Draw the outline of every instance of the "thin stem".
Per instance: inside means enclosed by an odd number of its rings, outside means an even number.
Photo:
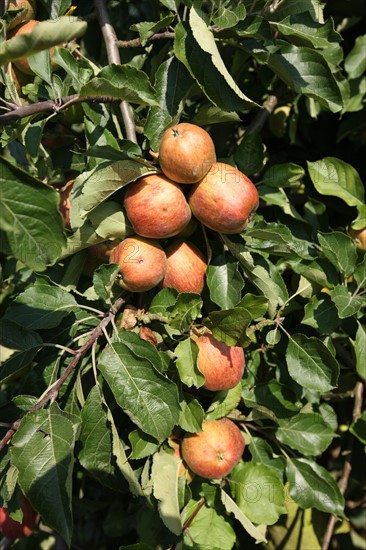
[[[58,395],[60,389],[64,383],[86,353],[95,343],[104,332],[105,329],[125,302],[124,298],[120,297],[105,315],[99,324],[92,332],[90,337],[84,345],[77,350],[74,357],[64,372],[55,383],[51,386],[28,412],[34,412],[40,409],[49,402],[55,400]],[[7,444],[18,429],[21,423],[22,417],[12,423],[11,427],[0,442],[0,451]]]
[[[48,100],[31,104],[19,105],[12,104],[12,111],[0,115],[0,126],[11,124],[22,118],[36,114],[48,112],[58,113],[77,103],[85,102],[90,103],[104,103],[115,102],[120,101],[114,97],[104,96],[88,96],[80,97],[76,94],[53,100]]]
[[[108,63],[120,65],[121,61],[118,47],[116,34],[114,29],[110,22],[110,20],[106,5],[104,0],[94,0],[94,3],[98,19],[107,51]],[[127,138],[137,144],[136,131],[133,116],[129,105],[126,101],[122,101],[120,105],[121,112],[126,132]]]
[[[263,109],[261,109],[247,128],[246,131],[247,134],[260,133],[264,126],[267,120],[274,110],[278,103],[278,97],[275,95],[269,95],[262,105]]]
[[[116,44],[118,48],[134,48],[142,46],[141,39],[139,38],[124,41],[122,40],[116,40]],[[164,31],[166,32],[157,33],[148,38],[146,42],[148,43],[159,40],[164,39],[174,39],[176,33],[169,31]]]
[[[352,469],[352,455],[354,442],[354,438],[350,437],[349,443],[345,451],[346,457],[341,477],[338,484],[341,494],[344,495],[346,491]],[[354,391],[354,403],[352,417],[353,423],[357,421],[360,418],[362,410],[363,393],[364,389],[363,383],[359,381],[356,383]],[[323,539],[322,550],[328,550],[332,539],[335,526],[337,519],[333,514],[329,519],[326,531]]]

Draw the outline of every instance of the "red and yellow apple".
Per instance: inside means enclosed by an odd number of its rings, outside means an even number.
[[[215,231],[227,234],[239,233],[244,230],[257,209],[259,201],[258,191],[250,179],[237,169],[225,163],[215,162],[204,178],[193,186],[189,196],[189,204],[194,215],[202,224]]]
[[[21,507],[23,514],[22,522],[21,523],[11,518],[6,508],[0,506],[0,532],[9,539],[13,539],[30,536],[33,532],[37,525],[39,517],[37,513],[26,498],[21,494]]]
[[[191,337],[196,343],[199,349],[197,359],[197,366],[200,371],[205,377],[205,383],[203,387],[211,391],[227,390],[236,386],[241,379],[244,371],[245,363],[245,358],[243,348],[238,346],[230,346],[215,339],[211,332],[207,329],[206,333],[198,336],[193,333]]]
[[[13,29],[19,25],[34,18],[36,13],[36,4],[35,0],[9,0],[8,10],[21,10],[15,16],[9,24],[7,28],[8,31]]]
[[[159,239],[167,238],[175,235],[181,231],[189,222],[191,218],[191,211],[182,190],[179,185],[170,180],[161,174],[152,174],[141,178],[130,184],[125,194],[124,205],[129,219],[135,232],[139,235],[148,238]]]
[[[215,146],[209,134],[202,128],[193,124],[187,123],[180,123],[166,130],[163,135],[159,149],[159,160],[160,166],[165,175],[177,183],[190,184],[197,182],[202,179],[216,160]]]
[[[193,244],[187,241],[179,240],[174,239],[166,248],[165,251],[167,259],[167,267],[165,275],[160,286],[174,288],[180,292],[191,292],[200,294],[203,289],[205,281],[205,274],[207,266],[206,260],[202,252]]]
[[[158,242],[138,236],[126,238],[113,249],[109,257],[109,262],[119,264],[120,270],[120,278],[118,282],[121,287],[132,292],[144,292],[158,285],[164,277],[166,269],[166,256],[164,251]]]
[[[349,230],[349,234],[353,240],[356,247],[358,249],[362,251],[366,251],[366,227],[363,228],[358,230],[350,228]]]
[[[222,418],[218,420],[207,420],[202,423],[202,431],[194,434],[188,434],[184,436],[181,445],[181,450],[183,459],[189,468],[196,474],[202,477],[210,479],[218,479],[228,475],[241,458],[244,451],[245,445],[244,439],[240,430],[232,421],[226,418]]]

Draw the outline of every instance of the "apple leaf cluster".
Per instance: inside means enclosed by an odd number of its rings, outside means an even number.
[[[362,1],[274,0],[214,0],[94,1],[48,0],[23,2],[12,0],[1,7],[0,42],[0,531],[8,547],[26,550],[67,547],[94,550],[196,550],[364,548],[364,528],[366,416],[363,408],[366,378],[366,229],[365,178],[366,115],[365,8]],[[178,236],[200,254],[186,273],[183,260],[173,276],[191,279],[204,269],[202,292],[178,292],[172,283],[132,293],[119,284],[119,266],[108,258],[113,247],[134,237],[134,227],[124,206],[136,183],[159,173],[159,148],[165,132],[180,122],[203,127],[211,137],[217,161],[246,175],[254,184],[260,199],[256,214],[240,232],[218,231],[194,218],[188,234]],[[199,369],[200,336],[204,334],[217,342],[215,360],[226,347],[240,352],[239,382],[227,389],[209,389],[210,359]],[[204,437],[207,425],[222,446],[226,440],[220,426],[233,425],[235,444],[215,455],[223,462],[228,450],[235,458],[221,476],[215,477]],[[13,33],[23,22],[37,18],[39,22],[29,34]],[[170,233],[158,240],[163,250],[176,250]],[[33,74],[24,75],[15,65],[25,57]],[[189,216],[190,184],[181,186]],[[205,441],[189,468],[195,441]],[[108,34],[108,17],[116,34]],[[163,162],[174,168],[174,157]]]

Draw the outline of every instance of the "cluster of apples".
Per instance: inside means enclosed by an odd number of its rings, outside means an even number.
[[[190,123],[180,123],[164,132],[159,149],[159,162],[162,172],[142,177],[129,185],[124,198],[124,208],[136,235],[125,239],[110,252],[109,261],[120,265],[120,286],[132,292],[146,291],[156,286],[176,288],[180,292],[203,292],[207,262],[202,252],[192,243],[186,240],[190,233],[190,228],[200,222],[209,229],[226,234],[240,233],[246,227],[257,207],[259,198],[256,188],[249,178],[231,165],[216,161],[215,146],[209,134],[202,128]],[[160,242],[175,237],[174,241],[168,241],[164,251]]]
[[[258,193],[253,183],[241,172],[230,165],[216,161],[215,147],[210,135],[203,129],[190,123],[180,123],[164,132],[159,149],[159,162],[162,173],[144,176],[129,185],[124,197],[124,208],[136,235],[125,239],[109,252],[109,263],[117,263],[120,268],[119,284],[128,291],[137,292],[148,290],[156,286],[174,288],[181,292],[201,293],[204,286],[207,262],[202,252],[191,242],[186,240],[192,226],[196,226],[198,221],[211,230],[227,234],[240,233],[248,224],[258,205]],[[183,460],[181,475],[186,475],[189,482],[193,473],[211,479],[225,477],[240,460],[244,450],[244,439],[238,427],[228,418],[204,421],[201,432],[185,435],[182,441],[172,440],[171,444],[176,455]],[[245,360],[243,348],[236,346],[230,346],[218,341],[207,328],[200,331],[192,331],[191,338],[198,345],[197,367],[205,377],[204,389],[211,391],[229,390],[238,384],[244,372]]]

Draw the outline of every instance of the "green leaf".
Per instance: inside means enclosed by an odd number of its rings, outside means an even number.
[[[271,25],[275,28],[283,35],[289,38],[293,44],[300,46],[307,46],[320,49],[337,48],[342,39],[339,33],[334,30],[334,24],[331,18],[327,20],[325,24],[316,23],[309,13],[302,13],[300,14],[294,14],[278,22],[272,22]]]
[[[73,525],[73,520],[71,508],[72,486],[73,452],[79,424],[79,419],[60,410],[57,403],[53,403],[49,409],[27,414],[22,420],[17,433],[13,436],[11,451],[12,464],[17,467],[19,476],[18,481],[23,493],[26,494],[32,505],[48,525],[60,533],[70,547]]]
[[[147,40],[156,33],[163,29],[167,28],[174,21],[175,17],[174,15],[169,15],[164,17],[163,17],[157,22],[150,22],[150,21],[138,23],[133,25],[131,25],[130,29],[138,32],[140,36],[142,46],[145,45]]]
[[[94,386],[90,392],[84,404],[81,414],[81,428],[79,440],[81,444],[81,448],[78,457],[80,464],[96,478],[103,485],[115,489],[119,481],[116,475],[115,468],[112,462],[112,436],[108,421],[107,415],[101,399],[98,387]]]
[[[302,180],[305,175],[305,170],[300,166],[296,164],[292,163],[285,163],[281,164],[275,164],[265,171],[263,178],[263,182],[267,185],[275,188],[290,187],[295,184],[297,184]]]
[[[7,63],[23,56],[27,57],[35,53],[74,39],[82,36],[85,32],[87,28],[87,23],[75,17],[67,16],[62,16],[57,18],[57,22],[53,21],[42,21],[34,27],[32,31],[28,33],[24,33],[2,42],[0,46],[0,66]]]
[[[344,201],[350,206],[362,206],[365,202],[365,191],[360,176],[354,167],[340,159],[332,157],[326,157],[321,160],[313,162],[307,162],[310,177],[316,190],[323,195],[336,196]]]
[[[314,254],[310,243],[304,240],[297,239],[286,225],[274,222],[269,222],[259,221],[254,227],[246,230],[245,235],[245,241],[251,248],[270,252],[279,256],[292,255],[307,259],[311,259]]]
[[[250,293],[246,293],[239,303],[238,307],[247,309],[253,319],[257,319],[265,315],[268,307],[268,301],[266,297],[262,296],[258,296]]]
[[[299,451],[303,454],[315,456],[320,455],[327,449],[335,436],[333,431],[324,421],[321,415],[313,412],[308,414],[300,413],[286,420],[279,420],[279,427],[276,432],[276,437],[281,443]]]
[[[280,515],[286,513],[286,509],[284,505],[285,494],[283,485],[276,473],[269,467],[263,464],[248,462],[240,462],[234,469],[230,477],[230,486],[236,502],[245,515],[254,523],[258,524],[271,525],[277,522]]]
[[[218,49],[213,34],[199,12],[193,6],[190,10],[190,18],[189,23],[178,23],[175,29],[174,54],[186,67],[210,101],[225,111],[242,111],[250,105],[256,105],[256,103],[243,94],[226,68]]]
[[[315,508],[321,511],[337,516],[344,517],[344,499],[335,480],[325,468],[312,461],[305,458],[299,459],[287,459],[286,473],[289,484],[289,493],[292,499],[303,509],[310,508]]]
[[[346,286],[338,285],[331,292],[331,298],[337,308],[339,317],[343,319],[350,317],[358,313],[361,308],[366,305],[366,298],[363,296],[355,296],[350,293]]]
[[[241,524],[245,530],[249,535],[255,539],[256,543],[262,542],[267,543],[267,541],[261,529],[255,526],[244,513],[243,511],[229,495],[222,489],[221,492],[221,500],[224,505],[227,512],[232,513],[235,517]]]
[[[345,69],[348,74],[348,79],[356,79],[360,77],[365,73],[366,69],[366,59],[365,55],[366,43],[366,34],[356,37],[355,43],[352,49],[348,54],[346,58],[344,63]]]
[[[271,276],[268,270],[262,265],[256,263],[252,254],[248,251],[246,246],[243,244],[231,241],[226,235],[222,235],[221,237],[234,257],[237,258],[243,267],[248,278],[260,291],[266,298],[268,302],[269,315],[272,316],[275,312],[280,299],[281,290]]]
[[[130,160],[123,160],[107,165],[102,165],[91,171],[85,172],[76,178],[73,187],[71,195],[71,223],[72,227],[77,227],[81,225],[79,219],[85,218],[88,213],[100,206],[100,204],[118,190],[144,176],[156,172],[155,168],[145,165],[141,162]],[[100,211],[105,214],[104,210]]]
[[[150,347],[148,343],[141,341],[141,349],[146,349],[147,358],[142,357],[140,351],[138,356],[124,342],[117,342],[106,347],[99,358],[98,367],[111,389],[119,406],[129,415],[132,421],[146,433],[160,441],[164,440],[171,432],[179,417],[179,406],[176,386],[155,369],[155,365],[151,362]]]
[[[201,431],[201,427],[205,416],[204,411],[198,400],[194,398],[188,394],[183,395],[184,398],[180,400],[181,412],[178,424],[183,430],[187,432],[194,433]]]
[[[252,387],[250,386],[244,386],[242,395],[244,402],[247,407],[256,408],[258,405],[266,408],[279,418],[285,418],[296,414],[302,406],[295,394],[289,387],[282,384],[276,380],[272,380],[265,383],[259,383]]]
[[[4,159],[0,158],[1,171],[0,176],[0,228],[6,232],[7,242],[12,254],[33,270],[43,271],[47,265],[53,264],[61,254],[62,248],[65,243],[64,226],[62,218],[58,211],[59,195],[56,190],[34,178],[27,173],[11,165]]]
[[[206,278],[211,300],[223,309],[229,309],[235,307],[241,299],[241,292],[244,286],[244,281],[238,269],[238,263],[231,261],[223,254],[219,254],[212,259],[206,271]]]
[[[13,301],[6,310],[5,318],[18,323],[31,330],[56,328],[65,317],[77,309],[77,303],[72,295],[68,292],[58,287],[54,287],[41,284],[43,285],[30,286]]]
[[[141,105],[158,106],[159,104],[156,97],[156,93],[148,78],[147,74],[140,70],[128,65],[118,65],[112,64],[105,67],[93,78],[82,87],[79,94],[80,97],[87,96],[105,96],[116,99],[123,100],[132,103]]]
[[[27,329],[10,320],[2,319],[0,321],[0,381],[3,381],[17,373],[30,364],[37,353],[42,346],[43,342],[38,333]]]
[[[355,270],[354,271],[353,276],[359,288],[366,288],[366,255],[364,255],[362,261],[358,264],[357,265]]]
[[[200,295],[193,293],[179,293],[174,306],[169,307],[170,326],[177,329],[183,333],[188,331],[192,324],[197,318],[201,317],[202,299]]]
[[[234,159],[240,171],[249,176],[261,171],[264,161],[264,147],[260,135],[256,133],[245,133],[243,138],[237,147],[234,154]]]
[[[204,323],[212,332],[214,337],[218,340],[230,345],[238,345],[246,339],[246,331],[251,321],[251,314],[245,309],[237,306],[236,308],[210,312]]]
[[[342,97],[336,81],[326,60],[320,52],[306,47],[287,44],[284,43],[279,46],[269,46],[268,66],[288,87],[296,92],[318,100],[321,105],[332,112],[339,112],[343,107]]]
[[[154,497],[159,501],[158,506],[160,517],[168,529],[176,535],[182,534],[182,525],[180,515],[178,492],[178,478],[180,462],[173,454],[167,453],[162,450],[154,455],[152,467],[152,477]]]
[[[304,15],[304,12],[309,13],[314,21],[316,21],[320,23],[324,23],[323,12],[323,6],[319,0],[287,0],[286,2],[278,5],[276,9],[268,13],[268,16],[271,21],[280,21],[289,16],[295,14],[300,14]]]
[[[236,408],[239,404],[241,400],[242,384],[238,383],[235,387],[228,390],[223,390],[216,392],[213,400],[209,406],[206,412],[206,419],[219,419],[226,416]]]
[[[204,376],[197,367],[198,345],[189,337],[179,342],[175,349],[176,358],[175,363],[177,367],[181,381],[187,386],[190,387],[194,386],[198,388],[204,384],[205,380]]]
[[[156,440],[139,429],[130,432],[128,436],[132,447],[132,451],[129,457],[129,459],[137,460],[145,458],[153,454],[158,450],[159,446]]]
[[[301,323],[310,326],[320,331],[320,333],[327,334],[331,334],[336,329],[340,322],[337,311],[329,296],[322,294],[319,296],[313,296],[310,302],[305,305],[304,312],[304,316]]]
[[[337,361],[329,351],[322,341],[313,336],[309,338],[302,334],[288,335],[290,339],[288,345],[286,353],[286,360],[290,376],[299,384],[308,390],[320,392],[327,392],[336,386],[339,374],[339,366]]]
[[[218,514],[217,510],[204,505],[197,511],[200,503],[194,500],[190,500],[184,510],[183,523],[184,525],[191,517],[192,519],[188,529],[184,531],[184,547],[203,550],[232,550],[236,539],[235,532],[226,518]]]
[[[93,275],[93,286],[96,293],[98,297],[105,301],[106,303],[111,305],[112,292],[111,291],[116,279],[116,277],[119,271],[119,266],[111,265],[103,265],[96,269]]]
[[[334,231],[330,233],[318,233],[318,237],[324,256],[342,273],[347,277],[353,273],[357,259],[357,252],[350,236],[344,233],[338,231]]]
[[[350,426],[350,432],[360,441],[365,444],[366,444],[366,411],[363,411],[359,419]]]
[[[275,454],[271,446],[263,439],[259,437],[255,437],[251,436],[249,443],[249,450],[251,454],[253,462],[263,464],[269,467],[276,473],[280,480],[283,480],[284,476],[285,464],[284,457],[274,456]]]
[[[224,6],[219,5],[218,11],[212,18],[215,24],[222,29],[226,28],[230,28],[236,26],[239,22],[245,18],[246,14],[246,9],[243,4],[239,4],[239,5],[233,8],[227,8]]]
[[[359,322],[355,340],[353,343],[356,357],[356,369],[359,375],[366,381],[366,330]]]
[[[172,57],[159,66],[155,78],[155,86],[159,103],[159,107],[152,107],[149,111],[144,129],[144,133],[149,140],[153,150],[158,151],[161,138],[166,128],[178,122],[181,113],[184,107],[185,100],[190,90],[194,83],[193,79],[184,65],[174,57]]]

